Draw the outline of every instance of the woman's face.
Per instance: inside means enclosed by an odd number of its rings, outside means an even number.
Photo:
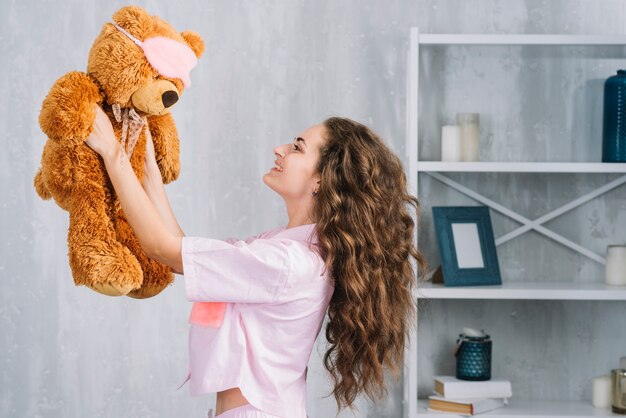
[[[320,154],[320,149],[324,142],[323,136],[325,129],[323,125],[319,124],[311,127],[302,132],[290,143],[280,145],[274,148],[275,159],[275,165],[263,178],[264,183],[283,197],[286,202],[301,202],[305,203],[307,199],[313,198],[312,193],[317,191],[319,187],[319,175],[316,170]]]

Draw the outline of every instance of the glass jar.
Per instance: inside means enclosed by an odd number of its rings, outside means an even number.
[[[620,414],[626,414],[626,370],[620,369],[613,369],[611,372],[611,386],[612,408],[612,412]]]
[[[457,340],[456,361],[456,377],[461,380],[482,381],[491,379],[491,368],[492,342],[489,335],[479,336],[468,336],[462,333]]]
[[[604,84],[603,134],[602,157],[602,162],[626,162],[626,70],[618,70],[616,75],[609,77]]]

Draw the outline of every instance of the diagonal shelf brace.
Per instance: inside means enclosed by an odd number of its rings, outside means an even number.
[[[569,203],[534,221],[530,220],[492,200],[438,173],[432,172],[425,172],[430,176],[460,192],[484,204],[524,225],[524,226],[496,240],[496,245],[499,245],[528,230],[533,229],[569,248],[601,264],[605,264],[605,258],[580,245],[575,243],[560,235],[541,226],[539,224],[556,217],[567,211],[596,197],[626,182],[626,176],[623,176],[590,193],[579,198],[574,201]],[[523,228],[524,230],[511,237],[507,236]]]
[[[530,223],[520,227],[517,229],[506,234],[498,239],[498,243],[501,244],[510,240],[537,226],[545,223],[597,197],[608,192],[613,189],[618,187],[626,182],[626,175],[624,175],[576,199],[571,202],[560,207],[536,219]]]

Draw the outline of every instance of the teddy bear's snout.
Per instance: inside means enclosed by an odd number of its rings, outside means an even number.
[[[133,106],[138,110],[145,113],[155,115],[163,115],[170,112],[172,107],[179,99],[179,93],[175,85],[171,81],[160,79],[150,81],[132,94],[131,99]]]
[[[178,101],[179,97],[177,92],[170,90],[165,92],[162,95],[162,101],[165,108],[168,108],[173,105]]]

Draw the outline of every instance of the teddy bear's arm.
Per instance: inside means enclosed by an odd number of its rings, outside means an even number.
[[[177,130],[172,116],[170,113],[160,116],[148,116],[148,123],[153,140],[156,160],[161,172],[164,184],[168,184],[178,178],[180,171],[179,142]]]
[[[65,145],[80,145],[92,131],[95,118],[95,104],[102,104],[102,96],[97,85],[87,74],[75,71],[66,74],[57,80],[50,90],[43,102],[39,117],[39,121],[42,131],[51,139]]]

